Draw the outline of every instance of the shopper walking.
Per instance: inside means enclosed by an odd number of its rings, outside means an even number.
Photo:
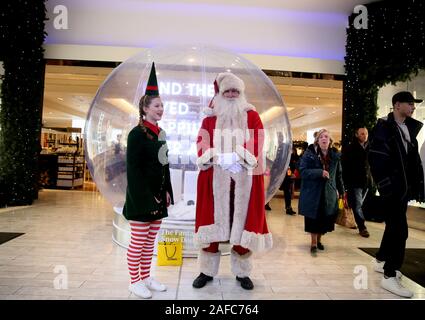
[[[347,195],[348,205],[352,208],[357,226],[359,230],[359,234],[363,237],[370,237],[369,233],[365,224],[365,220],[362,209],[363,202],[368,190],[368,188],[371,183],[371,178],[369,165],[367,157],[368,147],[368,132],[367,128],[363,127],[356,129],[354,139],[347,147],[342,149],[342,164],[344,185],[347,191]]]
[[[314,144],[309,146],[303,155],[300,161],[301,188],[299,202],[299,214],[305,216],[305,231],[311,233],[311,246],[310,251],[313,256],[316,256],[318,250],[324,250],[324,246],[321,242],[322,236],[326,233],[334,230],[334,225],[338,209],[337,199],[344,194],[344,190],[340,160],[340,155],[336,150],[332,148],[332,140],[328,129],[321,129],[315,136]]]
[[[393,112],[389,113],[387,117],[378,120],[372,132],[372,138],[370,143],[369,160],[372,175],[377,185],[380,196],[384,198],[385,208],[385,229],[379,250],[377,251],[374,270],[385,274],[380,285],[385,289],[397,295],[409,298],[413,296],[413,292],[403,286],[400,281],[401,274],[399,270],[403,264],[408,233],[408,227],[406,214],[408,201],[413,200],[424,202],[424,178],[422,165],[418,150],[417,135],[424,124],[412,118],[416,103],[422,102],[424,100],[414,98],[410,92],[404,91],[395,94],[392,98]]]
[[[165,291],[167,287],[150,276],[150,271],[155,239],[160,227],[162,218],[167,217],[167,207],[173,203],[173,198],[167,154],[167,146],[165,140],[165,132],[158,126],[158,122],[162,117],[164,110],[159,94],[154,63],[152,65],[151,71],[145,94],[140,100],[139,105],[140,121],[138,125],[129,132],[127,143],[127,178],[128,184],[126,194],[126,200],[123,211],[124,217],[129,221],[131,229],[131,239],[127,254],[128,267],[131,279],[129,290],[136,295],[143,298],[149,298],[153,295],[150,290]]]

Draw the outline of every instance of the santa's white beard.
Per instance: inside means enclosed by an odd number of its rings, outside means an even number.
[[[241,95],[237,98],[233,99],[227,99],[220,95],[214,98],[214,112],[217,117],[217,123],[216,128],[221,129],[241,129],[246,128],[246,123],[241,123],[242,120],[247,119],[242,115],[246,112],[245,108],[247,104],[245,97]]]
[[[242,144],[249,136],[247,130],[247,102],[244,96],[240,96],[235,99],[227,99],[221,96],[217,96],[214,100],[214,113],[217,118],[215,129],[215,134],[214,143],[216,147],[219,140],[221,143],[221,148],[223,152],[233,152],[235,148],[236,144]]]

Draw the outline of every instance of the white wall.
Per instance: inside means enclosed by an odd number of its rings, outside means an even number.
[[[143,48],[127,47],[98,46],[84,45],[75,45],[45,44],[45,59],[52,59],[86,60],[97,61],[106,61],[121,62],[136,54],[140,53]],[[334,60],[329,60],[314,58],[307,58],[280,56],[276,56],[253,54],[241,54],[260,68],[266,70],[275,70],[318,73],[333,74],[344,74],[344,65],[342,61]]]
[[[47,31],[46,48],[53,45],[101,46],[112,48],[147,48],[155,46],[179,44],[204,44],[220,46],[245,55],[260,67],[268,66],[277,70],[302,71],[334,73],[343,73],[343,60],[345,52],[347,13],[315,11],[307,11],[308,5],[303,5],[302,10],[288,9],[274,1],[272,6],[256,1],[247,1],[245,6],[243,1],[216,1],[172,1],[112,0],[108,1],[96,0],[91,1],[81,0],[48,0],[47,6],[49,21],[45,22]],[[55,29],[59,14],[54,12],[54,8],[59,5],[67,7],[68,29]]]

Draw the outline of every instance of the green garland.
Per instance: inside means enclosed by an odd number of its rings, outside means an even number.
[[[368,29],[355,29],[353,23],[358,14],[352,14],[349,19],[349,27],[347,31],[345,66],[347,76],[343,92],[343,145],[352,139],[355,129],[361,126],[371,129],[376,122],[378,108],[377,104],[378,90],[385,85],[407,80],[421,69],[425,69],[425,5],[424,1],[407,0],[402,2],[383,1],[366,5],[368,13]]]
[[[38,194],[38,156],[40,149],[40,144],[45,64],[42,45],[45,37],[44,26],[46,15],[45,0],[14,0],[4,2],[0,22],[0,59],[3,63],[5,71],[1,88],[0,133],[0,190],[2,194],[0,206],[9,205],[24,205],[31,204]]]

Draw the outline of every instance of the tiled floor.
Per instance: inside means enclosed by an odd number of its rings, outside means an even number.
[[[5,232],[22,232],[26,234],[0,245],[0,299],[139,299],[128,292],[129,278],[126,265],[126,250],[112,243],[112,208],[100,194],[95,192],[63,191],[46,190],[40,193],[40,198],[34,206],[0,209],[0,231]],[[371,257],[357,247],[378,247],[382,235],[384,224],[368,223],[371,238],[361,238],[355,231],[337,226],[335,231],[322,239],[327,249],[314,258],[309,254],[309,235],[303,231],[303,217],[282,215],[282,198],[274,198],[270,204],[274,210],[267,213],[268,223],[274,238],[274,248],[268,253],[255,256],[252,278],[256,288],[252,291],[244,291],[231,273],[229,256],[223,256],[218,276],[203,289],[193,289],[191,284],[198,271],[196,258],[185,258],[182,267],[156,267],[154,261],[152,273],[155,277],[168,285],[168,291],[154,294],[153,299],[352,299],[397,299],[398,297],[380,288],[381,276],[372,270]],[[425,248],[425,232],[410,228],[407,247]],[[425,288],[404,277],[402,282],[415,293],[414,299],[425,299]],[[356,267],[362,270],[363,282],[358,281],[359,274],[354,272]]]

